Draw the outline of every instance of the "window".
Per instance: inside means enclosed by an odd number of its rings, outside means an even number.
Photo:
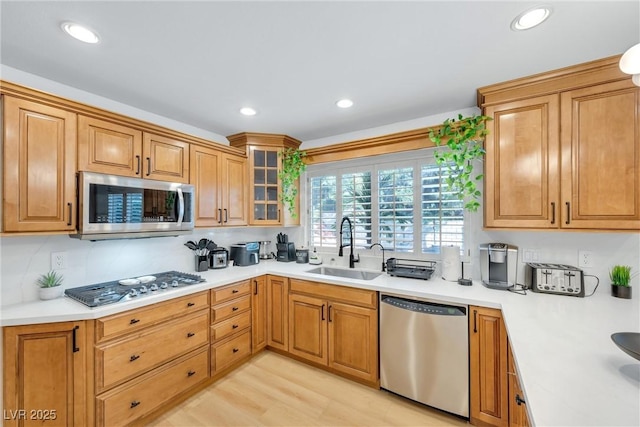
[[[308,169],[308,215],[309,245],[318,248],[337,248],[339,244],[339,226],[343,217],[348,217],[354,225],[354,239],[356,247],[365,248],[378,241],[388,250],[403,253],[426,254],[439,254],[442,245],[456,245],[464,247],[464,214],[462,201],[446,189],[446,170],[435,163],[430,149],[417,152],[400,154],[311,166]]]

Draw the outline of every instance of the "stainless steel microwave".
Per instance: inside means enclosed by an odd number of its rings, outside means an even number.
[[[109,175],[81,171],[78,175],[78,232],[70,237],[86,240],[97,240],[170,236],[192,233],[194,226],[194,189],[192,185]]]

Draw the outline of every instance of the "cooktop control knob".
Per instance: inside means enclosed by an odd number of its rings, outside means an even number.
[[[154,284],[151,284],[149,288],[152,291],[156,291],[158,290],[158,286],[155,282]]]
[[[140,293],[147,293],[148,291],[148,287],[147,289],[146,285],[142,285],[139,290]]]
[[[165,282],[162,282],[160,286],[160,289],[166,289],[170,286]]]
[[[138,290],[134,289],[131,289],[129,292],[129,296],[134,297],[138,296],[139,294]]]
[[[178,281],[177,280],[173,280],[171,284],[172,287],[178,287],[179,285]]]

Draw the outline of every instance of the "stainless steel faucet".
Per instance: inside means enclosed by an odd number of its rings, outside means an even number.
[[[386,270],[385,256],[384,254],[385,248],[379,243],[373,243],[369,248],[369,249],[373,249],[373,247],[378,246],[381,248],[382,252],[382,272],[385,272]]]
[[[340,227],[340,244],[338,256],[343,257],[343,248],[349,246],[350,248],[349,264],[349,268],[355,268],[355,263],[360,261],[359,253],[356,259],[354,256],[353,250],[354,246],[354,232],[352,223],[348,217],[344,217],[341,222]],[[343,230],[345,222],[349,225],[349,231],[350,243],[345,245],[343,242]]]

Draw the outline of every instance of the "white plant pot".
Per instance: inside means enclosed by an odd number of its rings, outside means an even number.
[[[49,300],[54,299],[60,297],[63,293],[63,287],[61,286],[57,286],[55,287],[43,288],[39,288],[39,298],[42,300]]]

